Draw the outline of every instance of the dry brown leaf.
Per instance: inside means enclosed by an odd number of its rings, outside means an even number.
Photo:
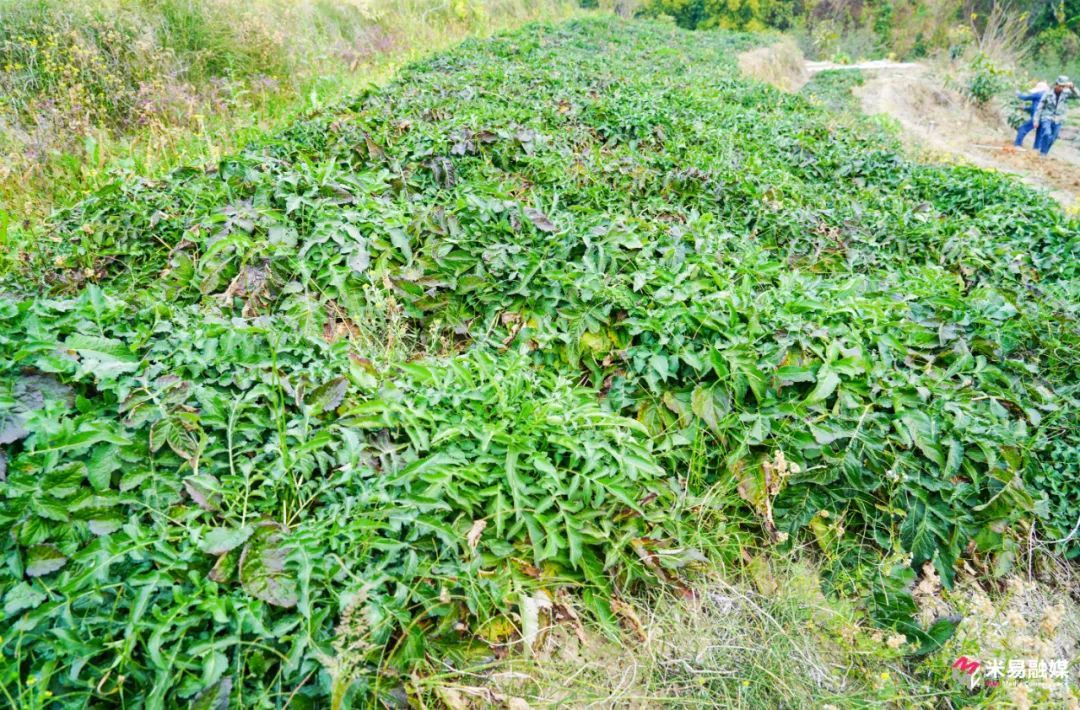
[[[470,550],[475,550],[477,547],[483,532],[487,526],[487,521],[482,519],[473,522],[472,526],[466,536],[466,540]]]
[[[644,626],[634,608],[630,605],[614,597],[611,601],[612,610],[625,621],[630,628],[641,641],[645,641],[647,636],[644,630]]]
[[[520,601],[521,631],[521,638],[526,654],[531,655],[538,640],[541,631],[540,620],[541,611],[550,611],[552,607],[551,598],[542,590],[538,590],[530,596],[522,595]]]
[[[539,568],[525,561],[518,558],[512,558],[512,561],[516,563],[521,572],[530,577],[537,579],[541,578],[543,573]]]
[[[779,590],[779,585],[773,573],[767,560],[760,556],[754,556],[748,566],[748,568],[751,578],[759,593],[765,596],[773,596]]]
[[[646,544],[649,540],[648,538],[639,538],[631,541],[631,547],[645,565],[663,582],[671,582],[669,576],[657,561],[657,557],[647,549]]]
[[[582,645],[586,644],[586,638],[583,625],[573,606],[570,596],[566,591],[561,589],[556,593],[556,603],[553,609],[560,619],[564,619],[570,622],[575,634]]]
[[[557,227],[545,213],[540,210],[533,208],[525,208],[524,212],[526,216],[538,230],[547,233],[552,233],[557,231]]]
[[[469,706],[460,692],[456,689],[448,687],[440,687],[436,689],[436,694],[448,710],[469,710]]]
[[[505,696],[488,687],[474,686],[457,686],[456,689],[459,693],[478,698],[487,706],[504,702]]]

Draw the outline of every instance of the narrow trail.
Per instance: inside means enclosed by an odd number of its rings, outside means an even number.
[[[843,64],[827,61],[806,61],[805,66],[807,73],[812,74],[828,70],[854,70],[877,71],[890,71],[923,70],[923,65],[917,63],[899,62],[888,60],[875,60],[851,64]]]
[[[850,64],[802,60],[793,42],[783,41],[769,47],[758,48],[741,56],[739,64],[744,73],[788,91],[798,91],[814,74],[829,70],[863,71],[867,81],[854,92],[865,114],[889,116],[898,125],[905,143],[933,160],[956,161],[1019,175],[1029,184],[1045,189],[1067,209],[1080,209],[1080,148],[1075,141],[1076,129],[1067,126],[1048,157],[1044,158],[1031,149],[1034,137],[1029,134],[1022,149],[1013,146],[1015,133],[995,111],[979,109],[957,91],[947,88],[930,67],[922,64],[879,60]]]

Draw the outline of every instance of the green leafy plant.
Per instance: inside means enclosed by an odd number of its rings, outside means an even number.
[[[52,219],[19,271],[4,282],[0,318],[1,573],[5,619],[0,684],[13,704],[181,704],[230,698],[245,705],[394,703],[438,663],[462,664],[530,645],[540,624],[588,618],[615,634],[630,619],[623,598],[647,583],[680,589],[698,561],[737,558],[743,541],[814,547],[830,563],[831,585],[862,597],[867,614],[931,652],[952,628],[915,625],[903,590],[928,567],[949,584],[964,557],[982,557],[1007,570],[1017,522],[1052,526],[1064,539],[1077,510],[1063,462],[1076,454],[1076,335],[1077,221],[1011,176],[908,161],[892,137],[833,105],[852,84],[833,76],[813,85],[811,97],[784,95],[739,77],[733,55],[758,41],[747,35],[687,33],[665,24],[598,19],[538,26],[463,46],[408,67],[395,83],[315,114],[208,167],[182,169],[159,181],[118,179]]]
[[[1008,88],[1008,82],[1009,72],[1000,69],[987,57],[980,55],[972,64],[972,72],[966,87],[967,94],[977,105],[986,105],[997,95]]]

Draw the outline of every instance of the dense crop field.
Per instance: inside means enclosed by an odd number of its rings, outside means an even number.
[[[805,97],[784,95],[738,77],[733,56],[753,38],[594,19],[472,42],[410,68],[393,84],[300,123],[213,166],[108,186],[55,218],[47,236],[7,280],[0,308],[0,498],[3,692],[14,705],[97,701],[154,707],[224,699],[252,706],[400,699],[402,685],[440,660],[459,665],[533,632],[539,619],[585,618],[614,630],[626,612],[620,598],[645,584],[682,585],[705,560],[736,559],[744,541],[817,547],[836,590],[855,595],[874,622],[906,633],[916,654],[933,651],[955,622],[916,623],[909,587],[927,563],[948,583],[962,558],[994,574],[1009,570],[1020,534],[1065,539],[1078,519],[1076,278],[1079,223],[1014,179],[977,170],[910,163],[881,131]]]

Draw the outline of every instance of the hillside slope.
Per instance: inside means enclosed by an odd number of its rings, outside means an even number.
[[[839,122],[826,106],[740,79],[733,59],[753,38],[599,19],[525,30],[458,48],[405,70],[398,80],[205,169],[182,169],[163,181],[112,184],[60,216],[0,306],[1,443],[4,607],[3,687],[20,704],[98,700],[151,706],[230,697],[241,706],[400,697],[402,685],[437,662],[483,658],[534,636],[540,620],[587,618],[612,630],[627,618],[622,596],[648,582],[676,587],[704,560],[737,560],[746,541],[817,546],[836,588],[861,597],[867,617],[906,636],[914,654],[931,652],[956,623],[920,624],[910,594],[917,576],[933,568],[948,585],[962,556],[982,569],[1007,570],[1032,519],[1045,539],[1065,538],[1077,516],[1077,222],[1009,176],[911,163],[867,123]]]

